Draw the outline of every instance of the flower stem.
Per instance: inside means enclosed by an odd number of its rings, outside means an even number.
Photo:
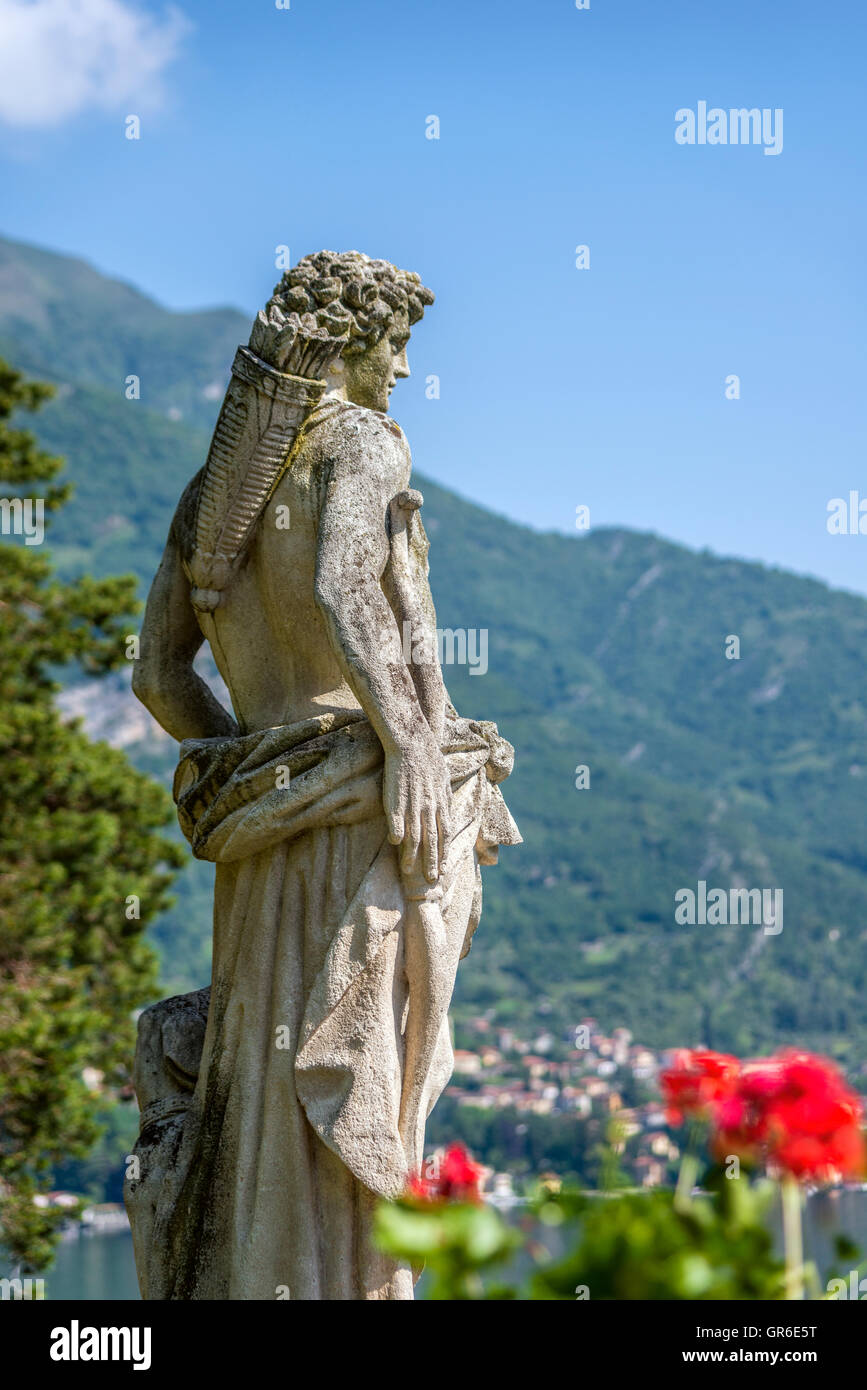
[[[684,1211],[690,1207],[692,1198],[692,1190],[695,1184],[700,1168],[699,1160],[696,1154],[688,1150],[682,1157],[673,1203],[675,1210]]]
[[[802,1199],[800,1187],[797,1180],[788,1173],[783,1179],[781,1188],[784,1244],[786,1296],[787,1300],[803,1300],[805,1295],[804,1286],[803,1242],[802,1229]]]

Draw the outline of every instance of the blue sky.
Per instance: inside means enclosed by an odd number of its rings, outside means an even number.
[[[0,0],[0,231],[79,255],[178,309],[228,303],[254,313],[276,281],[275,247],[288,242],[294,259],[312,250],[357,248],[417,270],[438,296],[409,348],[414,377],[396,390],[392,410],[409,435],[417,468],[471,498],[532,526],[573,530],[576,506],[590,505],[592,525],[624,525],[818,576],[867,593],[867,537],[827,534],[828,499],[867,488],[865,461],[865,14],[856,3],[594,0],[582,11],[570,0],[293,0],[287,12],[267,0],[183,0],[174,10],[133,0]],[[782,108],[784,141],[778,157],[753,146],[681,146],[674,139],[675,111],[708,106]],[[141,115],[141,140],[125,140],[123,119]],[[725,399],[727,375],[740,376],[741,399]],[[440,376],[440,400],[425,398],[427,375]],[[590,269],[574,267],[578,244],[590,246]],[[440,140],[424,138],[429,114],[440,119]]]

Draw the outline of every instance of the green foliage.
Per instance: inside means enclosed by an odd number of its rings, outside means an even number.
[[[82,1158],[69,1160],[56,1166],[52,1175],[52,1183],[58,1189],[80,1193],[94,1202],[122,1202],[126,1166],[122,1159],[132,1153],[139,1129],[139,1113],[134,1098],[106,1103],[103,1097],[95,1117],[101,1132],[94,1147]]]
[[[428,1297],[434,1300],[463,1300],[514,1297],[514,1292],[504,1286],[486,1287],[480,1274],[502,1264],[521,1242],[517,1233],[509,1229],[491,1207],[469,1202],[420,1203],[408,1199],[390,1203],[380,1203],[376,1215],[375,1238],[381,1249],[415,1266],[425,1265],[430,1281]]]
[[[14,1264],[22,1263],[27,1270],[36,1271],[46,1268],[52,1261],[61,1226],[81,1213],[83,1206],[48,1209],[37,1205],[35,1200],[40,1192],[40,1184],[31,1176],[18,1175],[13,1190],[4,1197],[0,1209],[2,1220],[0,1231],[4,1248],[10,1255]]]
[[[766,1215],[773,1196],[773,1183],[751,1184],[747,1177],[727,1180],[718,1172],[709,1177],[710,1193],[679,1206],[671,1191],[585,1194],[571,1189],[556,1193],[541,1189],[531,1209],[538,1223],[557,1233],[558,1243],[567,1253],[552,1259],[537,1241],[534,1268],[521,1275],[522,1239],[491,1207],[443,1203],[423,1205],[407,1199],[379,1205],[375,1234],[380,1247],[418,1267],[423,1263],[431,1281],[429,1297],[444,1300],[743,1300],[784,1298],[784,1263],[774,1254]]]
[[[8,1255],[34,1269],[49,1258],[56,1216],[33,1205],[33,1198],[54,1165],[86,1152],[97,1137],[98,1090],[125,1085],[134,1045],[133,1010],[155,992],[156,962],[143,934],[147,924],[167,906],[172,867],[182,860],[177,847],[156,834],[172,810],[166,794],[111,747],[92,744],[76,726],[62,722],[55,707],[53,672],[74,661],[78,669],[95,675],[122,665],[134,593],[134,580],[82,578],[72,584],[58,581],[47,558],[14,538],[0,547],[0,808],[0,1140],[0,1237]],[[16,409],[35,409],[48,393],[0,363],[0,479],[16,495],[56,474],[60,461],[39,451],[31,435],[8,423]],[[139,917],[125,910],[131,894],[140,901]]]
[[[774,1255],[765,1215],[773,1198],[773,1183],[751,1185],[747,1177],[729,1180],[714,1181],[711,1196],[698,1197],[679,1207],[671,1191],[592,1196],[571,1194],[545,1196],[538,1209],[542,1221],[574,1231],[578,1237],[566,1257],[537,1271],[532,1280],[532,1298],[563,1300],[713,1300],[778,1299],[784,1296],[783,1262]]]

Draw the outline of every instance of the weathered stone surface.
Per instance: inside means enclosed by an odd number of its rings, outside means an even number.
[[[146,1280],[157,1208],[166,1173],[172,1169],[177,1159],[187,1111],[198,1079],[211,991],[207,988],[182,996],[174,996],[145,1010],[139,1020],[134,1075],[134,1083],[141,1114],[139,1136],[134,1153],[137,1175],[128,1176],[124,1194],[130,1212],[137,1267],[139,1271],[143,1297],[148,1297]]]
[[[460,719],[448,698],[439,667],[420,496],[410,485],[410,449],[387,412],[391,389],[407,372],[408,333],[433,298],[416,276],[358,254],[321,252],[286,274],[239,355],[206,466],[182,496],[147,607],[134,689],[167,731],[182,743],[174,790],[181,824],[196,855],[216,863],[212,987],[146,1010],[140,1024],[135,1083],[144,1121],[137,1151],[141,1172],[126,1188],[144,1298],[411,1299],[412,1273],[374,1250],[369,1231],[377,1198],[398,1194],[421,1161],[425,1121],[453,1067],[447,1017],[458,961],[468,948],[481,911],[480,864],[496,862],[497,845],[521,839],[498,790],[514,755],[492,724]],[[223,710],[191,665],[205,639],[232,698],[233,716]]]

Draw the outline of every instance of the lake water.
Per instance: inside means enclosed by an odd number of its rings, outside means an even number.
[[[140,1300],[136,1275],[131,1234],[127,1232],[72,1236],[60,1244],[54,1266],[43,1277],[45,1281],[45,1298],[52,1300]]]
[[[59,1248],[54,1268],[45,1275],[45,1298],[53,1300],[139,1300],[139,1294],[135,1271],[131,1236],[126,1231],[121,1233],[74,1236],[64,1241]],[[823,1284],[831,1267],[836,1265],[833,1243],[835,1234],[843,1231],[862,1248],[862,1258],[867,1255],[867,1191],[834,1189],[814,1195],[808,1200],[805,1218],[805,1244],[807,1257],[816,1261]],[[848,1275],[848,1268],[841,1273]]]

